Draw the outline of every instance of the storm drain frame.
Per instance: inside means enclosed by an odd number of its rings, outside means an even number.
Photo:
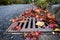
[[[19,34],[24,32],[28,32],[27,33],[31,31],[38,31],[47,32],[45,31],[50,32],[54,29],[48,28],[44,28],[46,29],[41,28],[36,25],[37,19],[35,18],[24,18],[27,20],[24,22],[16,22],[11,24],[9,28],[4,32],[7,33],[11,33],[9,34],[15,33]],[[17,25],[21,27],[22,29],[20,31],[14,30],[12,30],[12,27],[18,26]]]

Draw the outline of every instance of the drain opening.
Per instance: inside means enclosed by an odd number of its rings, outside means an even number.
[[[35,24],[35,28],[38,28],[37,24],[36,26]],[[37,23],[37,19],[34,20],[36,20],[35,23],[36,24]]]
[[[18,22],[17,26],[19,26],[20,22]]]
[[[22,29],[24,24],[24,23],[22,23],[21,26]]]
[[[28,28],[28,23],[30,22],[27,22],[25,28]]]
[[[31,23],[30,26],[31,24],[30,28],[33,28],[33,19],[31,19]]]

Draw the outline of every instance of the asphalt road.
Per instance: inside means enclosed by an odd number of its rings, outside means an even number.
[[[18,5],[12,4],[14,5],[1,6],[0,7],[0,40],[24,40],[23,36],[19,35],[17,35],[5,34],[4,33],[8,27],[9,27],[11,23],[9,21],[10,18],[13,18],[20,15],[20,13],[26,9],[27,7],[30,8],[28,7],[32,8],[33,7],[29,4],[16,4]],[[43,34],[45,35],[41,35],[39,38],[39,40],[60,40],[60,37],[56,35],[49,35]]]

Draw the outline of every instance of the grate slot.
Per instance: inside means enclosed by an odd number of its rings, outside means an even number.
[[[36,26],[35,24],[35,28],[38,28],[37,24]],[[37,23],[37,19],[34,20],[36,20],[35,23]]]
[[[26,28],[28,28],[28,23],[29,23],[28,21],[25,27]]]
[[[33,19],[31,19],[31,23],[30,26],[31,24],[30,28],[33,28]]]
[[[49,26],[48,25],[45,21],[45,26]]]
[[[21,21],[19,25],[22,29],[22,25],[21,27],[22,23]]]
[[[23,29],[25,29],[26,25],[28,21],[28,20],[27,18],[25,23],[24,21]]]
[[[20,22],[18,22],[17,26],[19,26]]]
[[[24,23],[22,23],[21,26],[22,29],[24,24]]]
[[[30,17],[28,25],[28,29],[30,29],[31,25],[31,21],[32,17],[31,19]]]
[[[26,18],[27,22],[25,28],[28,28],[29,18]]]
[[[28,20],[29,22],[29,19]]]

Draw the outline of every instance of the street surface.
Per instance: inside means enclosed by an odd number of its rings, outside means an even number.
[[[32,8],[32,5],[28,4],[16,4],[18,5],[13,4],[13,5],[4,6],[0,6],[0,40],[24,40],[23,36],[19,35],[6,34],[3,33],[7,30],[6,29],[11,25],[11,22],[9,21],[11,18],[15,18],[15,17],[20,15],[20,13],[24,11],[24,9],[28,8]],[[51,35],[43,34],[45,35],[40,35],[39,40],[60,40],[60,37],[57,35]]]

